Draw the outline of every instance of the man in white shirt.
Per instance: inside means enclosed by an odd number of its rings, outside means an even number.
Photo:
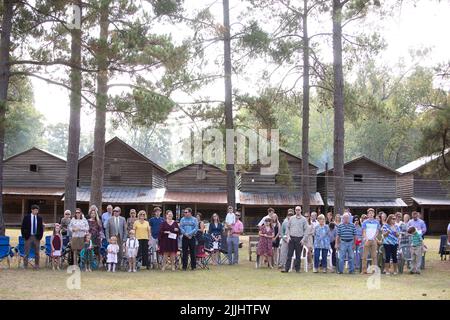
[[[319,223],[317,220],[317,212],[312,212],[310,217],[311,219],[311,225],[312,223],[314,230],[316,226],[320,224]]]
[[[273,208],[268,208],[268,214],[261,219],[257,226],[260,227],[263,225],[264,225],[265,220],[268,218],[272,219],[273,216],[275,212]]]

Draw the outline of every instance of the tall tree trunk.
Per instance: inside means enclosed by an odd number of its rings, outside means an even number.
[[[99,45],[97,55],[98,68],[97,83],[96,106],[96,114],[94,138],[94,149],[92,167],[91,186],[90,205],[95,205],[100,209],[102,205],[102,194],[104,173],[105,151],[106,112],[108,93],[108,39],[109,17],[109,5],[110,1],[102,1],[100,9],[100,32]]]
[[[230,28],[229,5],[229,0],[223,0],[223,12],[224,34],[224,59],[225,91],[225,125],[227,130],[233,130],[234,127],[233,122],[232,97],[232,87],[231,74],[232,70],[231,59],[231,45]],[[227,159],[226,163],[227,179],[227,201],[230,206],[236,207],[235,190],[235,179],[234,156],[232,162],[231,159]],[[233,149],[232,151],[234,155],[234,143],[232,143]],[[227,150],[228,154],[232,150]],[[231,145],[228,143],[227,147]]]
[[[344,136],[345,132],[344,125],[344,81],[342,61],[342,11],[343,5],[340,0],[333,0],[333,47],[334,69],[334,171],[334,196],[335,200],[334,205],[334,212],[336,213],[343,214],[345,205],[344,160]]]
[[[304,5],[302,21],[303,27],[303,91],[302,122],[302,196],[303,212],[310,212],[310,203],[309,180],[309,110],[310,88],[310,78],[309,73],[310,69],[309,60],[309,46],[308,23],[308,0],[304,0]]]
[[[5,235],[6,230],[3,209],[3,166],[4,150],[5,128],[5,119],[7,104],[10,73],[10,65],[11,35],[14,0],[3,0],[3,14],[1,27],[0,52],[0,235]]]
[[[74,28],[71,31],[71,63],[73,66],[71,69],[70,79],[71,83],[70,104],[69,136],[68,141],[66,170],[65,189],[65,199],[64,204],[65,210],[71,210],[71,212],[75,212],[76,204],[76,196],[78,169],[78,165],[80,138],[80,123],[81,101],[82,77],[81,70],[81,24],[80,29]],[[82,0],[76,0],[72,3],[80,8],[80,14],[81,16]]]

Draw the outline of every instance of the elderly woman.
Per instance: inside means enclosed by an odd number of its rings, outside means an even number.
[[[97,259],[99,263],[101,262],[100,251],[102,239],[104,238],[103,230],[103,226],[100,218],[98,214],[98,208],[94,205],[92,205],[89,210],[89,217],[88,222],[89,228],[89,232],[91,236],[92,243],[94,247],[94,252],[97,257]]]
[[[72,218],[70,210],[65,210],[63,218],[62,217],[60,223],[61,231],[61,235],[64,237],[70,237],[70,234],[68,230],[68,227]]]
[[[317,273],[319,268],[319,259],[321,256],[321,266],[323,269],[323,273],[327,273],[327,261],[328,251],[330,248],[330,231],[329,226],[325,224],[325,216],[322,214],[317,217],[318,223],[319,224],[315,227],[314,234],[314,272]]]
[[[71,220],[69,224],[68,229],[72,234],[71,243],[71,248],[73,252],[73,258],[74,265],[78,265],[78,258],[79,252],[83,249],[84,245],[84,239],[85,235],[89,232],[89,226],[88,222],[84,217],[82,213],[81,209],[77,208],[74,216]]]

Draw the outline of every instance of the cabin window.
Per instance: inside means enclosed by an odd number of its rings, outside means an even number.
[[[120,164],[114,163],[115,164],[111,164],[110,169],[110,173],[111,177],[116,178],[120,178],[121,174],[121,168]]]
[[[32,172],[38,172],[38,166],[35,164],[31,164],[29,167],[29,171]]]
[[[361,174],[355,174],[354,177],[354,182],[363,182],[363,175]]]
[[[197,180],[205,180],[206,178],[206,170],[202,169],[198,169],[197,172]]]

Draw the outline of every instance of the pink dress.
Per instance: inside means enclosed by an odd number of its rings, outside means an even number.
[[[260,233],[271,236],[270,238],[268,237],[264,237],[260,236],[257,248],[257,255],[261,255],[260,256],[264,255],[271,256],[273,255],[272,246],[272,238],[274,235],[274,230],[272,227],[267,231],[265,226],[264,225],[260,227]]]

